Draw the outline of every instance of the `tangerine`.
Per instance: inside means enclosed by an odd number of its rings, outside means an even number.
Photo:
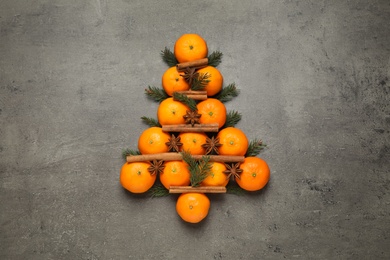
[[[162,86],[165,91],[167,95],[172,96],[175,91],[183,91],[188,90],[190,86],[182,76],[183,74],[184,76],[184,72],[178,72],[176,68],[176,66],[167,69],[164,73],[162,77]]]
[[[198,223],[204,219],[208,214],[210,206],[210,201],[206,195],[202,193],[184,193],[179,196],[176,205],[176,210],[179,216],[185,221],[191,223]]]
[[[206,84],[205,89],[207,91],[207,95],[209,96],[213,96],[215,95],[222,90],[223,84],[223,77],[219,70],[216,68],[212,66],[207,66],[203,68],[198,70],[199,75],[203,75],[207,73],[209,77],[207,79],[209,82]]]
[[[183,116],[186,115],[187,110],[191,110],[186,106],[182,102],[174,100],[171,96],[162,101],[159,106],[157,110],[157,116],[158,120],[161,125],[162,125],[185,124],[185,120]]]
[[[160,181],[166,189],[169,189],[171,185],[172,186],[188,186],[190,183],[190,173],[188,167],[188,165],[183,161],[168,161],[164,163],[165,167],[163,171],[160,175]]]
[[[224,124],[225,124],[227,111],[225,106],[220,100],[212,98],[208,98],[208,99],[202,101],[197,104],[197,107],[198,113],[202,115],[199,120],[200,123],[203,124],[218,123],[220,129]]]
[[[270,178],[270,170],[268,165],[265,160],[257,157],[246,157],[243,163],[240,164],[240,168],[244,171],[240,174],[240,178],[235,178],[238,185],[242,188],[249,191],[256,191],[262,189],[268,182]]]
[[[150,154],[168,152],[168,147],[165,143],[169,141],[170,136],[167,132],[163,132],[161,127],[150,127],[142,132],[138,140],[138,148],[141,154]]]
[[[184,34],[179,37],[175,43],[174,48],[174,54],[178,62],[181,63],[201,59],[206,57],[208,53],[208,49],[206,41],[202,37],[197,34]]]
[[[179,134],[180,140],[182,144],[181,149],[183,151],[189,152],[190,154],[195,155],[201,155],[205,154],[205,149],[201,146],[206,143],[207,136],[205,133],[201,132],[184,132]]]
[[[224,172],[227,169],[224,163],[217,162],[213,162],[210,174],[205,178],[201,184],[201,185],[208,186],[225,186],[228,184],[229,180]]]
[[[120,173],[120,182],[123,188],[133,193],[143,193],[150,189],[154,185],[156,178],[156,174],[152,175],[148,170],[150,164],[145,162],[136,162],[132,163],[125,163],[122,167]]]
[[[249,143],[247,138],[244,132],[241,130],[237,128],[232,127],[228,127],[219,131],[217,135],[222,146],[219,147],[219,153],[222,155],[245,156]]]

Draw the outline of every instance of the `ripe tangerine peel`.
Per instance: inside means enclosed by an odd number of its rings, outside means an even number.
[[[238,185],[242,188],[249,191],[257,191],[265,187],[268,182],[270,178],[270,170],[268,165],[266,161],[260,158],[256,157],[246,157],[243,163],[241,163],[240,168],[244,171],[240,175],[240,179],[237,178],[235,179]]]
[[[198,70],[199,75],[209,74],[207,80],[210,81],[206,84],[205,89],[207,91],[207,95],[209,96],[213,96],[220,92],[222,90],[223,84],[223,77],[219,70],[216,68],[212,66],[208,66],[206,67]]]
[[[217,135],[220,139],[220,143],[223,145],[219,148],[219,152],[222,156],[223,155],[244,156],[245,155],[248,148],[249,142],[244,132],[241,130],[237,128],[233,127],[229,127],[222,129]]]
[[[189,132],[184,132],[179,134],[180,139],[182,144],[181,149],[181,151],[185,151],[188,152],[193,155],[204,155],[205,153],[205,149],[201,146],[206,143],[207,136],[205,133]]]
[[[201,59],[206,57],[208,53],[208,49],[206,41],[202,37],[197,34],[184,34],[179,37],[175,43],[174,48],[174,54],[179,63],[181,63]]]
[[[186,115],[187,110],[191,110],[186,106],[182,102],[176,101],[171,97],[170,97],[161,102],[157,110],[157,116],[158,120],[161,125],[166,125],[185,124],[185,120],[183,116]]]
[[[169,68],[164,72],[164,73],[162,77],[162,86],[167,95],[172,96],[175,91],[183,91],[188,90],[190,86],[189,85],[186,81],[182,75],[184,75],[184,72],[178,72],[176,66]]]
[[[207,99],[197,104],[198,113],[202,115],[199,120],[201,124],[205,124],[218,123],[220,129],[226,122],[226,118],[227,112],[225,105],[219,100],[214,98],[207,98]]]
[[[169,134],[162,131],[162,128],[158,127],[150,127],[142,132],[139,138],[138,143],[138,148],[142,155],[143,154],[148,154],[161,153],[168,152],[168,147],[165,143],[169,141],[170,136]]]
[[[227,169],[224,163],[217,162],[213,162],[212,165],[211,171],[207,177],[205,178],[201,184],[201,185],[206,186],[225,186],[228,184],[229,180],[224,172]]]
[[[160,180],[163,185],[166,189],[169,189],[171,185],[172,186],[188,186],[190,183],[190,173],[188,169],[188,165],[183,161],[168,161],[164,164],[165,166],[163,171],[160,175]]]
[[[176,210],[179,216],[185,221],[191,223],[198,223],[202,221],[208,214],[210,206],[210,201],[206,195],[202,193],[184,193],[179,196],[176,205]]]
[[[122,167],[120,173],[120,182],[123,188],[133,193],[143,193],[150,189],[154,184],[156,179],[156,175],[151,175],[148,170],[150,164],[145,162],[138,162],[134,163],[125,163]]]

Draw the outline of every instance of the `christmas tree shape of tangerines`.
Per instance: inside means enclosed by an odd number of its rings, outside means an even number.
[[[157,118],[140,117],[149,127],[142,132],[138,140],[138,150],[127,149],[123,153],[126,162],[122,167],[120,175],[120,182],[125,189],[133,193],[151,192],[152,196],[163,196],[172,193],[181,193],[176,206],[177,212],[184,221],[197,223],[206,217],[210,206],[210,202],[205,193],[223,193],[231,191],[256,191],[262,189],[267,183],[270,177],[270,171],[267,162],[257,156],[265,146],[260,139],[249,140],[244,132],[234,126],[241,120],[241,114],[236,111],[227,111],[225,103],[238,96],[239,92],[234,83],[225,86],[223,77],[217,66],[221,63],[222,53],[217,51],[208,54],[207,42],[197,34],[184,34],[176,41],[173,54],[167,47],[161,53],[162,59],[169,66],[162,76],[161,87],[148,86],[145,90],[146,96],[159,104],[157,111]]]

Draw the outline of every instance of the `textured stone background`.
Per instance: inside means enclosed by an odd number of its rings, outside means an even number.
[[[305,1],[295,0],[273,1],[164,1],[138,0],[106,1],[46,0],[24,1],[2,0],[0,8],[0,259],[346,259],[389,259],[390,181],[390,0],[362,1]],[[124,148],[136,148],[138,137],[146,126],[140,120],[141,116],[155,117],[157,104],[145,98],[144,89],[147,85],[160,86],[162,74],[167,68],[160,58],[160,51],[166,46],[172,49],[176,39],[183,33],[198,33],[206,39],[211,51],[218,50],[225,54],[219,67],[227,84],[234,82],[241,90],[240,96],[225,105],[239,111],[244,116],[238,125],[249,137],[263,139],[270,147],[260,155],[269,162],[272,176],[269,185],[259,193],[240,196],[230,194],[211,196],[212,205],[208,219],[194,227],[181,221],[175,211],[176,196],[153,199],[147,196],[135,196],[124,191],[119,184],[119,171],[123,163],[121,153]]]

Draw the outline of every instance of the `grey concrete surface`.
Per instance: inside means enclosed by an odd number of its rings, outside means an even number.
[[[26,1],[2,0],[0,6],[0,259],[390,259],[390,204],[390,163],[390,0],[362,1],[311,1],[295,0],[273,1],[168,1],[44,0]],[[210,51],[219,50],[224,54],[220,69],[227,84],[234,82],[242,92],[237,98],[226,104],[227,108],[239,111],[243,117],[238,126],[251,138],[261,138],[269,147],[259,155],[270,163],[271,179],[267,187],[261,192],[239,196],[231,194],[211,196],[211,208],[208,218],[199,225],[189,225],[181,221],[175,211],[176,197],[154,198],[133,195],[123,190],[119,183],[119,171],[123,163],[121,153],[124,148],[136,148],[138,137],[147,126],[140,121],[141,116],[155,117],[157,104],[147,99],[143,91],[148,85],[160,87],[162,74],[167,67],[160,58],[160,51],[167,47],[172,49],[176,39],[183,33],[198,33],[207,40]]]

